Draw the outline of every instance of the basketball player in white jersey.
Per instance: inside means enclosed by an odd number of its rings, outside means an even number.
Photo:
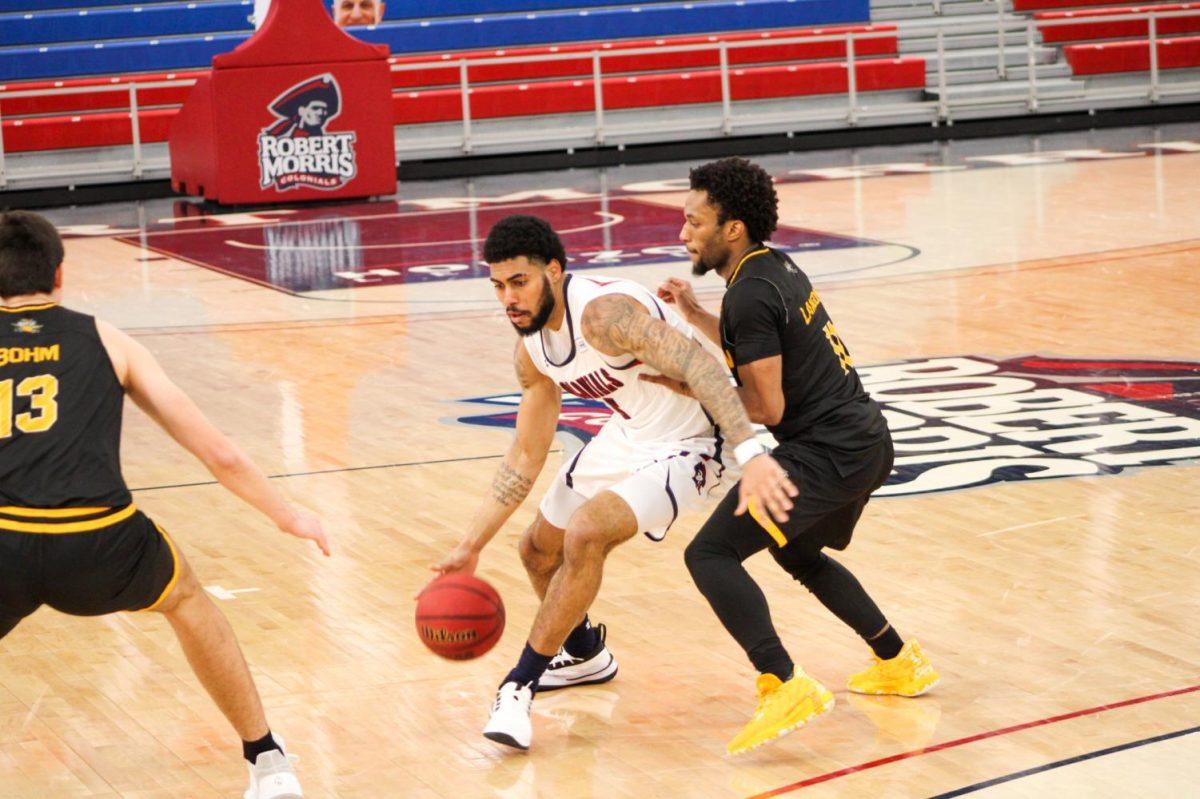
[[[586,614],[599,589],[604,561],[609,550],[640,532],[659,541],[679,514],[697,505],[720,478],[722,456],[731,451],[743,467],[738,515],[754,505],[785,521],[796,489],[754,436],[751,424],[726,371],[692,337],[691,328],[647,289],[631,281],[565,274],[566,255],[560,239],[545,221],[531,216],[510,216],[491,229],[484,250],[496,294],[520,337],[515,348],[515,368],[522,390],[514,442],[497,471],[491,489],[458,547],[432,569],[441,572],[473,572],[482,550],[525,498],[542,468],[557,429],[563,391],[604,402],[614,411],[597,436],[564,464],[520,543],[521,557],[541,604],[519,663],[502,681],[484,736],[510,746],[527,750],[531,741],[530,708],[535,691],[608,681],[616,674],[617,664],[605,646],[603,626],[592,628]],[[639,378],[643,375],[664,375],[686,382],[696,400]]]

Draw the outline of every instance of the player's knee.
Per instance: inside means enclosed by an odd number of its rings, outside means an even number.
[[[583,518],[573,519],[564,536],[563,560],[569,562],[602,559],[614,541],[613,530],[585,516]]]
[[[538,573],[548,573],[554,571],[561,562],[562,558],[562,545],[552,546],[542,537],[535,535],[535,526],[531,526],[521,538],[519,542],[519,554],[526,569]]]
[[[696,537],[686,547],[684,553],[685,564],[694,580],[698,579],[697,574],[703,572],[705,564],[710,562],[714,555],[707,543]]]
[[[174,584],[168,593],[154,610],[168,614],[180,608],[180,606],[200,596],[203,590],[189,564],[181,557],[178,563]]]
[[[823,552],[817,552],[814,556],[799,560],[786,560],[780,559],[779,562],[786,572],[811,591],[813,583],[828,565],[829,559]]]

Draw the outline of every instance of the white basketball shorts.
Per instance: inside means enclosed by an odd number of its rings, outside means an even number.
[[[676,442],[648,444],[630,441],[621,426],[609,423],[575,455],[566,460],[540,504],[541,515],[553,526],[566,529],[571,517],[585,502],[604,490],[612,491],[626,501],[636,516],[640,530],[653,540],[660,542],[679,514],[696,508],[720,482],[724,466],[717,458],[722,454],[720,440],[709,437],[692,438]]]

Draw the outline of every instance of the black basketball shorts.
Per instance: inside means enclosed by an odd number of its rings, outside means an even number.
[[[160,604],[175,584],[179,568],[179,556],[169,536],[149,518],[131,505],[121,508],[28,509],[0,506],[0,637],[43,604],[70,615],[95,616],[121,611],[152,610]]]
[[[862,452],[858,467],[847,473],[837,467],[827,452],[816,446],[792,444],[782,446],[772,453],[799,490],[787,522],[780,524],[774,521],[763,507],[742,517],[741,526],[757,528],[753,534],[770,536],[772,545],[781,547],[803,535],[811,545],[842,550],[849,545],[855,527],[872,493],[884,483],[893,467],[894,451],[890,436],[885,436],[878,444]],[[731,518],[737,503],[737,488],[729,492],[714,515],[724,512]]]

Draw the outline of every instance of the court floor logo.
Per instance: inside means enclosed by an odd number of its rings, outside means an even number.
[[[896,458],[892,474],[875,496],[898,496],[944,491],[1001,482],[1119,473],[1126,468],[1175,464],[1200,458],[1200,362],[1061,358],[1034,356],[1000,359],[973,356],[916,359],[858,369],[864,385],[884,410],[895,442]],[[582,443],[591,438],[612,412],[603,404],[566,395],[557,429]],[[455,417],[455,423],[514,428],[519,393],[469,398],[462,401],[492,407],[490,412]],[[759,436],[773,444],[765,430]]]

